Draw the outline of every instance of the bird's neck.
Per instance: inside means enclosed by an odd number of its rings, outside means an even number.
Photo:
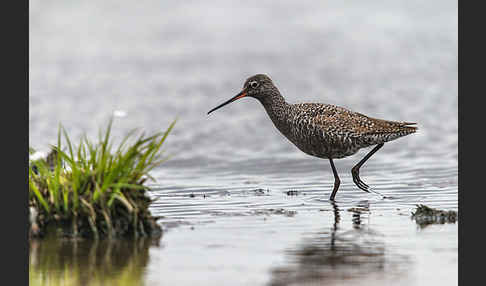
[[[291,106],[286,102],[284,97],[280,93],[277,89],[271,95],[264,98],[260,100],[266,111],[269,116],[278,129],[282,126],[287,117],[287,114]],[[284,130],[279,130],[282,131]]]

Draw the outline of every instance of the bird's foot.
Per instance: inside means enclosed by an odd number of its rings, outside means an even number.
[[[360,178],[358,174],[360,173],[354,173],[353,171],[353,180],[356,185],[362,190],[369,193],[369,192],[373,192],[370,186],[363,182]]]
[[[356,185],[362,190],[369,193],[373,193],[382,197],[382,199],[389,198],[376,191],[368,185],[362,181],[359,177],[360,176],[353,176],[353,180]]]

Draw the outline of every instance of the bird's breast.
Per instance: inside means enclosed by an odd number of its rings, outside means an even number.
[[[345,134],[335,133],[327,131],[326,129],[313,123],[311,119],[304,116],[302,116],[291,114],[285,117],[272,116],[273,114],[270,116],[276,128],[290,141],[300,150],[309,155],[321,158],[342,158],[354,154],[359,150],[359,146],[355,143],[353,139]]]

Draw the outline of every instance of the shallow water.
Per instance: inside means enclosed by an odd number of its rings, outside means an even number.
[[[127,263],[139,270],[129,274],[113,265],[114,277],[135,277],[133,281],[150,285],[292,285],[324,283],[328,285],[396,285],[457,284],[457,224],[432,225],[421,229],[409,217],[417,203],[451,211],[458,209],[457,68],[457,3],[452,1],[409,1],[395,4],[381,1],[318,2],[314,1],[279,1],[279,7],[272,1],[197,2],[145,1],[141,3],[112,1],[95,2],[30,1],[29,137],[31,146],[42,149],[55,142],[59,121],[74,138],[85,132],[94,139],[111,115],[115,116],[114,135],[121,136],[134,127],[150,132],[165,130],[171,121],[178,118],[175,129],[167,141],[166,150],[174,157],[155,171],[152,195],[158,199],[152,208],[154,214],[164,216],[161,222],[166,231],[158,246],[143,244],[144,262],[140,263],[127,253]],[[334,181],[328,161],[305,155],[278,133],[257,101],[244,98],[208,116],[207,111],[238,93],[245,79],[255,73],[268,73],[289,102],[323,102],[339,105],[377,118],[418,122],[420,132],[386,144],[361,169],[361,179],[389,198],[385,199],[361,191],[353,184],[350,169],[369,149],[335,163],[341,178],[341,186],[334,205],[327,201]],[[31,245],[30,280],[43,271],[62,281],[64,265],[32,261],[33,249]],[[78,259],[55,243],[38,242],[48,252],[76,260],[76,271],[82,274],[91,271],[88,260]],[[90,281],[96,285],[107,281],[102,274]],[[64,243],[64,248],[79,247]]]

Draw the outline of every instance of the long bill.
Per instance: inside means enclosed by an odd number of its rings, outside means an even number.
[[[232,98],[218,106],[212,109],[207,113],[208,115],[212,112],[234,101],[241,98],[245,97],[247,95],[246,90],[244,90],[242,91]]]

